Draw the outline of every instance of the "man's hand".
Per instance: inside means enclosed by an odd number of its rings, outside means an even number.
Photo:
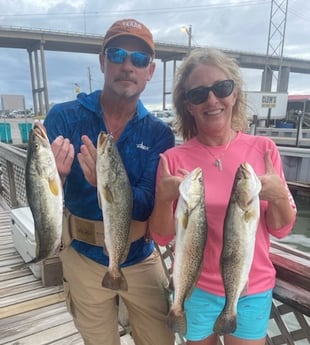
[[[88,136],[84,135],[82,137],[82,141],[83,143],[80,148],[80,153],[77,154],[77,157],[83,172],[86,180],[92,185],[96,187],[97,186],[96,167],[96,162],[97,152],[96,148],[91,141]]]
[[[72,164],[74,157],[74,148],[70,141],[62,136],[58,136],[52,143],[51,146],[55,159],[58,172],[63,184],[69,173],[70,173]]]

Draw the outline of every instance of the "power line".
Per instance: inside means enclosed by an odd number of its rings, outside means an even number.
[[[69,12],[40,13],[9,14],[2,13],[1,17],[5,18],[6,17],[27,17],[50,16],[78,16],[82,15],[93,16],[98,16],[102,15],[109,16],[124,14],[142,14],[146,15],[151,14],[166,13],[170,12],[174,13],[179,12],[195,12],[205,10],[214,10],[226,8],[237,7],[244,7],[256,5],[260,6],[270,4],[270,0],[250,0],[248,1],[238,1],[231,3],[214,4],[194,6],[180,6],[177,8],[173,7],[144,9],[120,10],[112,11],[91,11]]]

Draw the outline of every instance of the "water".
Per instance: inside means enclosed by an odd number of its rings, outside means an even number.
[[[294,199],[296,203],[297,209],[297,218],[296,223],[292,231],[289,235],[282,239],[276,241],[290,246],[301,251],[310,253],[310,198],[299,196],[295,196]]]

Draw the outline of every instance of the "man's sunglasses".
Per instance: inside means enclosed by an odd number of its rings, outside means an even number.
[[[123,64],[128,56],[130,57],[130,62],[131,60],[132,65],[138,68],[144,68],[148,66],[152,60],[152,57],[148,54],[143,52],[137,51],[128,51],[122,48],[110,47],[105,50],[105,54],[110,62],[117,64]]]
[[[185,96],[187,101],[193,104],[198,105],[206,101],[208,97],[210,91],[212,91],[215,96],[219,98],[224,98],[228,96],[232,93],[235,84],[233,80],[224,80],[219,82],[218,82],[213,85],[209,87],[199,86],[201,87],[194,88],[188,91]]]

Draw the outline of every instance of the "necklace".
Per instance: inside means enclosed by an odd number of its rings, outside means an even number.
[[[125,123],[123,123],[115,129],[112,132],[110,124],[108,122],[107,118],[104,113],[103,116],[104,121],[107,131],[110,135],[115,136],[119,133],[118,132],[125,128],[125,127],[130,119],[135,115],[136,111],[136,109],[133,114],[132,113],[128,119],[127,119]]]
[[[232,139],[232,133],[229,138],[229,140],[224,150],[221,154],[221,155],[217,157],[217,156],[213,154],[207,146],[205,146],[205,147],[210,155],[215,159],[214,166],[216,166],[220,172],[221,170],[222,172],[223,168],[222,160],[221,160],[227,151],[231,143]]]

